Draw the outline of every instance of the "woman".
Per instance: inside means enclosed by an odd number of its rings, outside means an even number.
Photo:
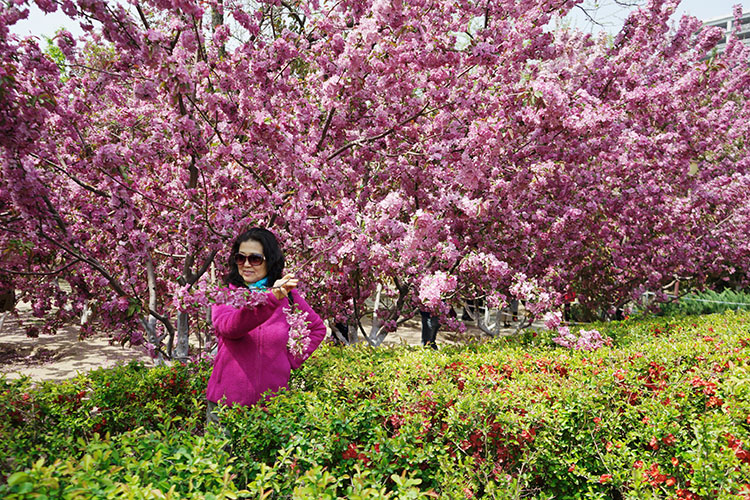
[[[217,403],[228,404],[254,405],[266,391],[277,392],[288,385],[291,370],[299,367],[319,345],[327,331],[322,321],[295,289],[299,281],[290,273],[282,277],[284,265],[284,255],[273,233],[263,228],[253,228],[239,235],[232,247],[229,274],[225,276],[225,283],[231,288],[247,287],[266,294],[266,302],[258,306],[237,308],[222,304],[212,306],[212,320],[218,339],[218,350],[207,389],[208,411],[208,422],[216,421],[214,410]],[[292,356],[287,347],[290,328],[285,318],[284,309],[292,305],[306,313],[309,331],[309,344],[300,357]]]

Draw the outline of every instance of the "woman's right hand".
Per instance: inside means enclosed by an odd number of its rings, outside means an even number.
[[[288,274],[278,280],[274,283],[271,290],[274,295],[280,300],[288,296],[292,289],[296,288],[298,284],[298,279],[292,274]]]

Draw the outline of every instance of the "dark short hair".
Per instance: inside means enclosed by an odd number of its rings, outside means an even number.
[[[285,260],[283,252],[274,234],[265,228],[257,227],[248,230],[240,234],[235,240],[232,246],[229,258],[229,264],[230,272],[224,276],[224,281],[227,285],[231,284],[240,287],[245,286],[245,282],[240,273],[237,265],[234,260],[234,256],[239,250],[240,245],[244,242],[250,240],[256,241],[262,245],[264,255],[266,259],[267,274],[269,287],[283,276]]]

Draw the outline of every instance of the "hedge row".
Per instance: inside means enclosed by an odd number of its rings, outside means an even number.
[[[750,293],[743,291],[737,291],[730,289],[726,289],[720,292],[709,290],[702,292],[688,294],[674,302],[665,303],[660,305],[660,313],[668,316],[680,314],[681,315],[692,315],[722,313],[728,310],[733,310],[750,311]]]
[[[148,370],[139,365],[95,372],[61,384],[43,384],[33,389],[28,382],[0,381],[0,456],[7,481],[0,489],[2,498],[88,498],[83,489],[98,488],[100,498],[203,498],[209,493],[219,498],[711,498],[750,498],[750,315],[727,312],[723,315],[627,321],[598,325],[599,331],[613,340],[612,345],[593,352],[570,351],[552,344],[550,332],[530,333],[518,339],[429,350],[407,346],[386,349],[323,347],[292,379],[291,388],[260,407],[224,409],[221,413],[223,427],[203,429],[205,407],[201,397],[208,371],[206,365],[165,367]]]

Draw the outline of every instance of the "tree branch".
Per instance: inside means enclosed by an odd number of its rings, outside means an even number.
[[[316,146],[316,151],[321,151],[323,143],[327,135],[333,116],[335,113],[335,107],[333,107],[329,110],[320,139]]]
[[[237,159],[233,154],[232,156],[233,160],[239,165],[243,168],[249,171],[256,179],[269,193],[274,193],[271,189],[267,184],[253,168],[249,166],[244,164],[241,160]]]
[[[153,262],[150,253],[147,252],[147,259],[146,264],[149,299],[147,310],[148,314],[162,323],[170,335],[170,339],[173,338],[175,333],[174,328],[169,318],[156,312],[158,301],[156,278]],[[154,346],[164,338],[156,338],[155,331],[150,331],[154,336]],[[150,330],[147,322],[143,322],[148,332]],[[168,349],[167,357],[171,357],[171,350]]]
[[[50,276],[58,274],[67,269],[71,267],[81,261],[80,259],[76,258],[74,261],[54,271],[48,272],[39,272],[21,271],[17,271],[1,268],[0,269],[0,273],[3,273],[19,275],[40,276]]]
[[[191,96],[188,95],[186,96],[192,105],[194,109],[196,109],[206,123],[209,124],[220,141],[222,145],[226,145],[226,143],[217,127],[216,123],[209,118],[203,110],[202,110]]]
[[[66,225],[62,218],[46,195],[41,195],[48,209],[60,228],[64,235],[68,233]]]
[[[139,48],[141,47],[137,40],[133,37],[125,23],[123,23],[122,19],[118,16],[115,13],[108,5],[106,9],[111,17],[119,25],[120,29],[120,33],[125,33],[132,43],[134,47]],[[106,23],[102,23],[105,25],[106,27]]]
[[[195,17],[193,17],[193,26],[195,33],[196,39],[198,43],[198,56],[201,61],[207,62],[207,54],[205,48],[201,39],[201,34]]]
[[[330,161],[352,147],[358,145],[374,141],[385,137],[396,131],[396,129],[416,119],[423,114],[429,105],[428,102],[421,110],[414,115],[404,120],[393,127],[377,135],[368,138],[356,140],[348,143],[341,147],[329,156],[326,160]]]
[[[67,169],[69,168],[65,165],[64,160],[60,157],[57,158],[62,164],[62,166],[56,164],[47,158],[43,158],[31,152],[30,156],[44,162],[59,172],[67,176],[77,184],[83,188],[99,196],[109,198],[108,194],[80,180],[76,177],[70,174]]]
[[[182,31],[183,30],[180,29],[176,30],[175,36],[171,42],[170,41],[170,46],[169,50],[170,54],[172,54],[178,42]]]
[[[209,255],[209,256],[204,262],[198,272],[193,275],[189,281],[188,279],[188,285],[192,285],[199,280],[208,269],[213,262],[218,251],[219,250],[213,250]]]
[[[171,254],[154,249],[153,252],[159,255],[172,258],[178,258],[183,259],[187,257],[186,255],[178,254]]]
[[[590,21],[591,23],[601,27],[603,25],[602,24],[595,20],[589,13],[586,8],[585,8],[579,4],[576,4],[575,7],[579,8],[586,16]]]
[[[0,225],[0,229],[9,233],[17,234],[21,234],[23,232],[18,230],[12,229],[4,225]],[[16,222],[22,219],[18,218],[10,221],[8,222]]]
[[[155,272],[152,258],[149,252],[147,252],[146,268],[147,272],[147,284],[149,296],[149,300],[148,305],[149,313],[153,315],[157,307],[157,289]]]
[[[153,204],[161,206],[178,212],[182,212],[183,210],[177,207],[172,206],[161,202],[154,199],[148,196],[142,192],[129,186],[118,179],[101,168],[96,169],[105,175],[125,189],[142,197]]]
[[[140,2],[136,2],[136,4],[135,5],[140,18],[146,30],[150,30],[150,26],[140,5]]]
[[[305,23],[305,19],[302,19],[296,11],[292,7],[287,1],[281,1],[281,5],[288,9],[290,11],[290,15],[296,20],[300,27],[300,34],[304,36]]]
[[[204,214],[204,218],[207,226],[212,233],[216,236],[223,240],[227,238],[228,235],[220,233],[214,229],[212,225],[208,216],[208,212],[209,202],[208,197],[207,182],[205,176],[205,174],[201,169],[200,174],[203,179],[204,197],[204,203],[205,207]]]
[[[109,283],[112,288],[121,296],[125,297],[129,296],[122,285],[105,269],[103,265],[93,258],[89,258],[85,257],[79,252],[75,248],[71,248],[43,233],[39,233],[41,237],[47,240],[54,245],[58,246],[78,259],[86,263],[100,273]]]

